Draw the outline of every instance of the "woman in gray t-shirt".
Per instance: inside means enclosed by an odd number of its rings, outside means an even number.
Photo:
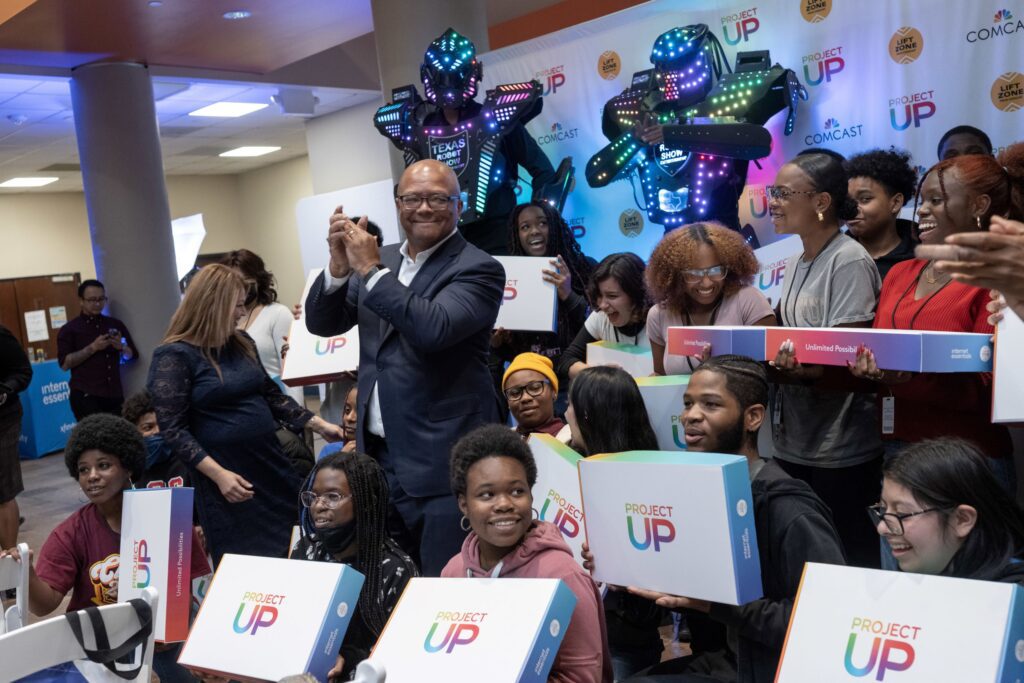
[[[864,523],[864,507],[877,501],[882,450],[874,394],[827,390],[824,385],[833,369],[820,366],[801,366],[792,353],[782,348],[772,365],[777,369],[773,377],[778,383],[772,406],[775,456],[790,475],[806,480],[831,509],[851,565],[878,567],[878,545],[870,526]],[[781,325],[793,327],[871,327],[881,283],[875,264],[865,248],[839,230],[840,222],[856,215],[856,207],[847,194],[848,182],[841,163],[827,154],[810,154],[797,157],[779,169],[774,186],[767,188],[771,218],[777,232],[800,235],[805,252],[788,260],[778,311]]]

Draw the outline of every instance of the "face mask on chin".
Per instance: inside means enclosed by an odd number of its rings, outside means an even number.
[[[354,518],[348,523],[316,530],[315,537],[322,545],[325,550],[332,555],[341,553],[347,549],[355,542],[357,533],[357,526]]]

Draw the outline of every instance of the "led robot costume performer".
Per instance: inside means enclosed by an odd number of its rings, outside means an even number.
[[[643,206],[651,222],[664,225],[666,231],[693,221],[714,219],[738,230],[738,198],[745,184],[748,162],[769,155],[772,137],[761,125],[784,108],[788,108],[784,134],[792,133],[798,97],[807,100],[807,93],[793,71],[771,63],[768,50],[737,53],[735,70],[722,75],[722,65],[729,69],[721,44],[704,23],[669,30],[655,40],[650,59],[655,68],[635,73],[630,87],[605,105],[601,129],[611,142],[590,159],[585,172],[590,187],[602,187],[619,178],[639,175],[644,197]],[[660,144],[645,142],[641,136],[660,140]]]
[[[483,105],[474,100],[483,73],[472,42],[450,28],[428,46],[420,72],[426,100],[421,99],[414,84],[392,90],[392,101],[379,109],[374,116],[375,128],[402,151],[407,165],[426,157],[446,162],[458,176],[466,204],[458,226],[468,241],[492,254],[507,254],[509,236],[507,220],[517,201],[514,190],[518,180],[518,165],[525,167],[532,178],[533,198],[547,200],[560,211],[570,190],[573,172],[570,158],[564,158],[556,172],[534,138],[527,133],[524,125],[542,110],[542,87],[537,81],[503,84],[487,91]]]

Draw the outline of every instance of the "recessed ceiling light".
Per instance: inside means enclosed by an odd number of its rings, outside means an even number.
[[[16,177],[0,183],[0,187],[12,188],[41,187],[60,180],[56,177]]]
[[[163,4],[162,0],[149,0],[149,2],[147,3],[149,7],[161,7]]]
[[[202,117],[238,117],[246,115],[265,108],[270,105],[263,103],[224,102],[219,102],[196,110],[189,113],[189,116]]]
[[[275,152],[282,148],[279,146],[243,146],[221,153],[219,157],[256,157]]]
[[[231,20],[239,20],[248,18],[252,16],[251,12],[247,10],[235,10],[226,12],[222,15],[224,19]]]

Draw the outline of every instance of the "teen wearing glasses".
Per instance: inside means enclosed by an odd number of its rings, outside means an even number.
[[[772,380],[779,383],[770,413],[774,430],[775,456],[789,475],[806,481],[833,512],[835,524],[852,566],[878,567],[877,540],[864,528],[858,511],[877,498],[882,447],[873,394],[828,389],[826,382],[843,382],[841,369],[802,365],[785,342],[774,358]],[[881,282],[871,255],[852,238],[840,232],[840,223],[857,215],[856,205],[848,195],[848,180],[841,162],[826,154],[800,155],[780,168],[774,185],[766,188],[772,222],[779,233],[799,235],[804,252],[787,260],[783,290],[777,310],[781,325],[796,327],[871,327]]]
[[[649,347],[646,329],[647,314],[651,304],[644,281],[645,262],[638,256],[630,251],[608,255],[596,267],[587,285],[587,294],[593,309],[571,345],[564,353],[559,373],[572,379],[588,367],[586,360],[587,344],[596,341],[609,341],[643,347]]]
[[[868,509],[878,534],[889,542],[900,570],[908,572],[1017,583],[1024,581],[1024,518],[1019,507],[992,474],[985,457],[972,445],[959,439],[935,439],[910,445],[884,465],[881,501]]]
[[[751,249],[737,232],[715,223],[694,223],[666,234],[656,247],[648,263],[645,276],[649,293],[657,303],[648,312],[646,329],[653,356],[655,373],[661,375],[690,374],[713,350],[706,347],[701,357],[669,355],[667,351],[667,329],[672,326],[748,325],[757,326],[775,326],[776,318],[766,297],[751,284],[758,271],[758,262]]]
[[[554,414],[555,402],[559,387],[559,382],[549,358],[535,353],[528,352],[517,355],[503,375],[502,389],[512,415],[516,421],[516,430],[525,440],[531,433],[540,432],[568,441],[568,434],[565,423]]]
[[[305,483],[299,496],[302,507],[300,515],[301,536],[292,553],[292,558],[348,564],[366,577],[351,624],[342,642],[338,661],[329,674],[331,680],[349,680],[359,662],[367,658],[409,579],[420,574],[412,560],[387,533],[388,484],[380,466],[370,457],[359,453],[341,452],[328,455],[321,459]]]

